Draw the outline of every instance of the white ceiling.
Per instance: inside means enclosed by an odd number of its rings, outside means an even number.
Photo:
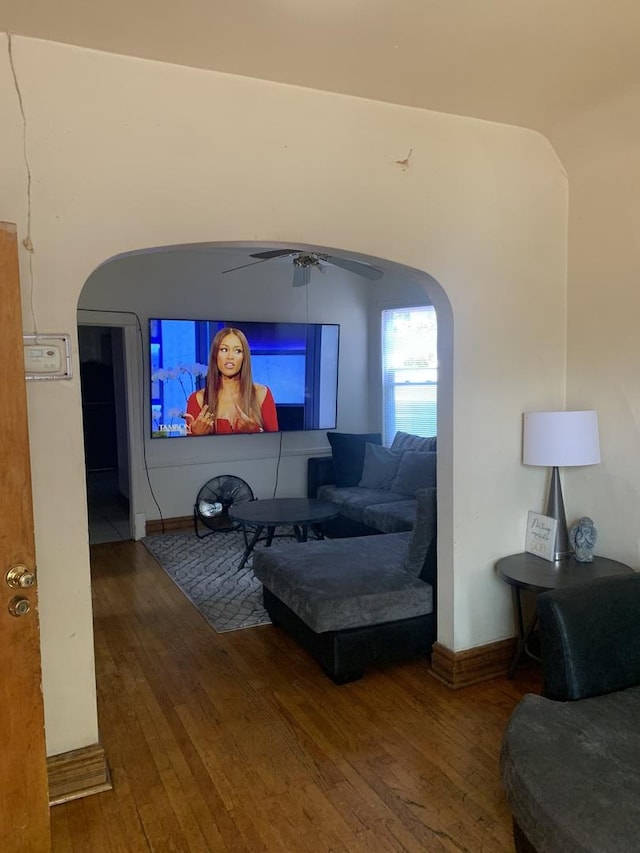
[[[636,0],[183,0],[177,3],[149,0],[0,0],[0,31],[89,47],[94,49],[249,76],[535,128],[545,132],[571,114],[586,110],[640,82],[640,2]]]

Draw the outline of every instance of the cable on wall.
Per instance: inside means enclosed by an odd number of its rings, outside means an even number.
[[[276,466],[274,489],[273,490],[272,497],[275,499],[279,480],[279,471],[282,457],[283,443],[283,432],[280,430],[279,437],[279,445]],[[306,325],[309,325],[310,310],[309,307],[309,293],[311,286],[311,281],[304,287],[305,299],[305,311]]]
[[[277,490],[279,477],[279,471],[282,454],[283,433],[280,430],[279,437],[279,443],[278,456],[276,466],[276,470],[274,487],[272,497],[275,498]]]
[[[28,253],[29,261],[29,302],[34,334],[38,334],[34,308],[34,287],[33,260],[34,248],[31,233],[31,215],[32,211],[31,194],[32,178],[27,145],[27,121],[22,94],[19,83],[13,55],[13,44],[12,33],[7,32],[8,59],[16,93],[22,120],[22,130],[23,156],[27,180],[26,194],[27,198],[27,212],[26,235],[22,243]]]

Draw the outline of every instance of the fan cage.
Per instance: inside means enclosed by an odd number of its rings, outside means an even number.
[[[232,531],[242,529],[246,536],[244,526],[233,522],[229,516],[229,509],[236,503],[255,500],[252,489],[246,481],[234,475],[219,475],[206,482],[199,491],[194,504],[193,513],[195,534],[199,538],[204,538],[215,533]],[[205,528],[205,532],[201,532],[201,528]]]

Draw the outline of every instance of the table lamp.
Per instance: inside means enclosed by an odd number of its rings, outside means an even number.
[[[560,561],[571,556],[559,471],[560,467],[595,465],[600,462],[598,422],[596,411],[546,411],[546,412],[524,412],[523,433],[523,465],[550,466],[552,471],[546,511],[546,515],[558,520],[553,560]]]

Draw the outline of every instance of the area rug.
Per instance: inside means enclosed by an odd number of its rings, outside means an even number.
[[[141,541],[182,591],[188,597],[217,632],[226,632],[271,623],[262,603],[262,590],[260,582],[254,577],[251,557],[242,570],[238,569],[245,547],[243,535],[238,530],[211,535],[199,540],[194,533],[171,533],[148,536]],[[284,542],[294,542],[293,538],[278,540]],[[256,549],[264,547],[263,543],[258,542]]]

